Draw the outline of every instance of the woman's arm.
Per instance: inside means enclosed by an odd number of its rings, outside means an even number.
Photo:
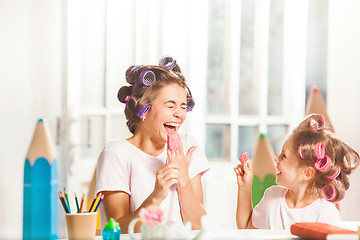
[[[172,185],[178,183],[178,177],[179,173],[178,166],[179,165],[172,163],[166,165],[162,168],[157,171],[156,175],[156,179],[155,186],[153,191],[143,203],[134,212],[130,213],[129,203],[130,197],[127,193],[120,191],[103,191],[104,195],[103,204],[105,212],[107,219],[113,217],[119,224],[121,228],[123,233],[128,233],[128,226],[133,219],[139,217],[139,212],[141,208],[147,208],[151,206],[159,207],[162,201],[167,197],[169,188]],[[140,224],[136,224],[135,228],[135,232],[139,232]]]
[[[199,174],[190,180],[189,175],[189,167],[191,159],[193,152],[196,148],[196,146],[191,147],[188,151],[185,157],[183,150],[182,142],[180,140],[180,148],[177,150],[172,152],[168,150],[169,163],[177,163],[179,167],[179,181],[177,184],[177,188],[179,199],[180,208],[183,221],[185,222],[190,221],[194,230],[201,229],[201,217],[206,214],[206,212],[203,206],[203,192],[201,180],[201,174]]]
[[[183,184],[178,184],[178,190],[179,200],[182,217],[184,222],[190,221],[194,230],[201,229],[201,217],[206,214],[206,212],[203,206],[203,192],[201,180],[201,174],[199,174],[187,182]]]

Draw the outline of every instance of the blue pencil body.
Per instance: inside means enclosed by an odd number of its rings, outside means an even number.
[[[57,158],[53,159],[51,166],[48,160],[42,157],[38,157],[32,167],[28,159],[25,160],[24,173],[24,188],[23,211],[23,239],[57,239],[58,231],[58,173],[58,163]]]

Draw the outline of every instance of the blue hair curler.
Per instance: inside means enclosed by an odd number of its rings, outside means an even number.
[[[164,67],[170,70],[175,67],[176,61],[172,58],[174,57],[168,56],[164,56],[160,59],[159,64],[159,65]]]
[[[141,72],[140,76],[140,80],[141,82],[144,86],[148,86],[152,84],[154,81],[156,77],[155,76],[154,72],[150,70],[146,70],[142,72]]]
[[[135,80],[129,78],[129,74],[135,69],[140,66],[136,65],[134,66],[129,67],[126,71],[126,81],[130,84],[134,84],[135,82]]]
[[[139,118],[143,118],[145,115],[149,110],[150,109],[150,105],[147,105],[143,107],[137,114],[137,115]]]
[[[195,101],[191,98],[187,98],[187,103],[186,112],[188,112],[192,111],[195,105]]]

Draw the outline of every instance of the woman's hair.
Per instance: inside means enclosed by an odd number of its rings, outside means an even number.
[[[313,114],[308,116],[294,129],[289,138],[291,149],[298,155],[300,166],[313,166],[316,172],[309,186],[328,201],[335,202],[342,200],[345,196],[345,192],[350,186],[348,175],[359,165],[359,155],[356,151],[339,139],[335,137],[331,131],[331,129],[326,126],[323,116],[317,114]]]
[[[134,134],[138,127],[140,120],[146,113],[149,109],[154,101],[160,89],[167,85],[175,83],[187,90],[187,111],[191,111],[194,106],[194,102],[190,90],[187,85],[185,77],[182,75],[181,70],[174,59],[169,56],[164,56],[160,61],[159,65],[153,65],[131,66],[126,72],[126,81],[131,85],[121,87],[118,92],[118,98],[120,102],[126,104],[125,110],[124,110],[127,121],[127,125],[131,133]]]

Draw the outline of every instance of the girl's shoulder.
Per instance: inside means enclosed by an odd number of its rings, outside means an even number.
[[[272,196],[283,196],[281,195],[285,194],[288,189],[282,186],[278,185],[273,185],[266,189],[264,195],[267,194],[265,195]]]

